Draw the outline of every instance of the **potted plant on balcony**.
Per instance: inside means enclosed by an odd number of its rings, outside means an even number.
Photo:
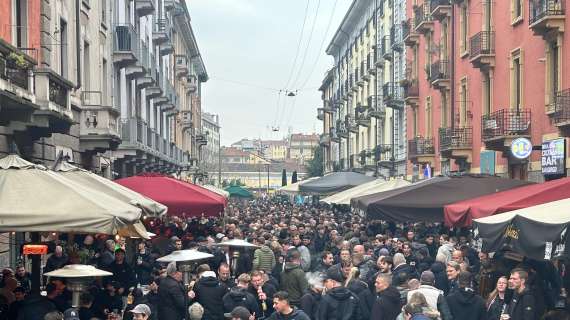
[[[13,68],[24,69],[28,69],[30,65],[30,63],[25,59],[24,55],[16,53],[17,52],[14,52],[10,53],[7,59],[8,61],[8,66]]]

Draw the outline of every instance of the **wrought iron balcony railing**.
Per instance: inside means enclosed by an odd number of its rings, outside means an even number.
[[[470,54],[471,60],[481,55],[488,55],[495,54],[495,42],[494,44],[495,37],[495,33],[492,31],[481,31],[476,34],[470,38]]]
[[[434,139],[429,137],[417,137],[408,141],[408,153],[410,158],[414,158],[418,156],[433,155],[435,154]]]
[[[557,93],[555,102],[553,118],[556,125],[562,125],[560,124],[570,125],[570,89],[566,89]]]
[[[450,78],[449,67],[449,61],[447,60],[439,60],[441,61],[434,62],[430,67],[430,81],[433,82],[440,80],[449,80]]]
[[[483,115],[481,119],[482,137],[483,140],[489,140],[507,136],[530,135],[531,117],[531,110],[520,110],[502,109],[487,115]]]
[[[472,147],[473,129],[472,127],[457,127],[453,128],[439,128],[439,144],[440,152],[445,151],[456,149],[467,149]]]
[[[530,0],[529,3],[529,24],[531,25],[549,16],[564,16],[565,14],[564,0]]]

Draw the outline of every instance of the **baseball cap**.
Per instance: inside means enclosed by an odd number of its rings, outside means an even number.
[[[151,310],[149,306],[145,304],[138,304],[132,310],[128,311],[135,314],[143,314],[149,316],[151,315]]]
[[[241,320],[248,320],[251,315],[249,311],[245,307],[239,306],[237,307],[236,307],[229,313],[224,313],[224,317],[229,318],[238,318]]]
[[[80,320],[79,316],[79,312],[75,309],[74,308],[70,308],[66,310],[63,315],[65,317],[62,319],[67,320]]]

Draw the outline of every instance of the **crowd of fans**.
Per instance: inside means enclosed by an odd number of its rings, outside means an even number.
[[[32,294],[31,277],[24,267],[3,270],[0,285],[0,319],[34,320],[53,319],[80,320],[103,319],[158,319],[162,320],[199,319],[221,320],[227,318],[237,320],[261,319],[320,320],[470,319],[485,320],[570,319],[566,304],[566,293],[570,285],[565,260],[543,261],[530,260],[509,251],[489,254],[478,251],[469,230],[449,230],[438,224],[425,223],[405,224],[369,221],[345,209],[314,205],[294,205],[273,200],[256,200],[246,203],[234,203],[229,205],[223,218],[205,218],[154,220],[147,224],[157,235],[150,241],[118,240],[101,236],[78,236],[57,240],[44,267],[44,273],[58,269],[68,264],[89,264],[110,272],[114,275],[97,279],[80,297],[79,306],[71,309],[71,292],[63,279],[45,279],[44,295]],[[181,265],[159,263],[156,259],[180,249],[195,249],[213,254],[213,258],[194,264],[191,281],[184,283]],[[257,248],[229,247],[218,244],[231,239],[243,239],[255,244]]]

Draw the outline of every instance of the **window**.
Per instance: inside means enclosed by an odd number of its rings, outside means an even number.
[[[419,79],[418,74],[419,76],[419,69],[418,71],[419,63],[419,51],[417,46],[414,46],[413,49],[412,74],[412,79],[417,80]]]
[[[101,82],[102,101],[108,102],[108,85],[107,81],[108,77],[108,68],[107,61],[104,57],[102,60],[102,66],[101,71],[102,73]],[[104,105],[108,105],[109,104],[105,103]]]
[[[547,43],[547,52],[546,56],[547,60],[546,89],[546,104],[552,107],[554,105],[558,91],[560,90],[559,85],[560,69],[560,65],[559,61],[560,57],[560,50],[557,41],[553,41]]]
[[[483,78],[482,91],[482,102],[483,106],[482,110],[484,115],[489,115],[491,112],[491,90],[492,86],[491,85],[491,81],[489,72],[485,72],[481,74]]]
[[[12,44],[19,48],[24,48],[28,47],[27,35],[28,31],[27,10],[28,12],[27,0],[13,0],[12,5],[12,27]]]
[[[460,84],[459,96],[460,100],[459,121],[459,126],[462,127],[466,126],[467,119],[467,115],[468,95],[468,89],[467,78],[462,78]]]
[[[492,17],[491,15],[492,11],[492,5],[491,0],[483,0],[483,22],[484,20],[483,27],[483,31],[491,31]]]
[[[515,24],[523,20],[523,1],[525,0],[511,0],[511,19],[513,24]]]
[[[468,49],[468,12],[467,5],[463,3],[460,7],[460,53],[461,55],[465,55],[467,53]]]
[[[432,60],[431,51],[432,53],[432,41],[431,34],[429,33],[425,35],[426,39],[426,65],[426,73],[428,80],[430,76],[430,71]]]
[[[59,31],[60,35],[60,42],[58,48],[59,46],[60,52],[60,75],[65,78],[67,78],[68,66],[69,61],[68,60],[67,47],[68,49],[67,42],[67,24],[64,19],[60,19],[60,27]]]
[[[101,24],[107,24],[106,15],[107,17],[107,0],[100,0],[101,6],[101,15],[100,20],[101,18]]]
[[[448,58],[448,27],[447,23],[442,23],[441,31],[440,48],[440,52],[439,52],[441,61],[442,60],[447,60]]]
[[[425,137],[429,138],[432,134],[432,114],[432,103],[431,96],[428,96],[426,99],[425,114],[426,112],[426,130]]]
[[[441,96],[441,127],[445,128],[448,127],[448,120],[447,122],[448,116],[448,98],[447,93],[446,91],[442,91]]]
[[[83,55],[83,85],[84,91],[88,91],[91,89],[90,82],[91,79],[90,74],[90,66],[91,68],[90,59],[90,46],[88,42],[84,42]]]
[[[511,89],[510,87],[511,107],[512,109],[521,110],[523,107],[523,94],[522,89],[523,81],[523,57],[522,52],[519,48],[511,53]]]
[[[412,129],[412,137],[417,137],[418,135],[418,108],[413,108],[412,111],[413,118]]]

